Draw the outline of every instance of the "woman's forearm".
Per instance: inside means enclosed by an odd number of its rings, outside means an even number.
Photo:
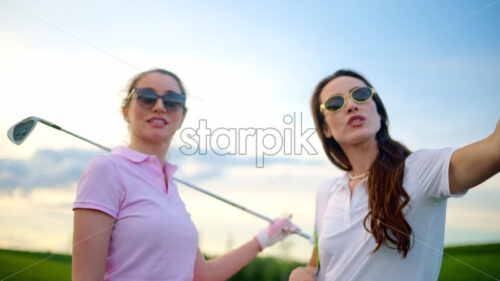
[[[256,257],[260,250],[260,245],[258,241],[254,238],[238,248],[231,251],[223,255],[213,259],[207,261],[207,267],[210,278],[211,281],[226,280],[232,276],[240,270],[252,260]]]
[[[297,232],[299,229],[290,222],[291,215],[286,217],[275,219],[270,225],[255,236],[254,238],[238,248],[218,257],[208,261],[205,260],[199,249],[196,259],[194,271],[194,281],[211,281],[226,280],[235,274],[251,261],[264,248],[271,246],[284,238],[291,233]]]
[[[500,119],[492,135],[482,140],[459,149],[453,153],[450,163],[449,178],[450,190],[452,194],[462,193],[486,180],[500,171]]]

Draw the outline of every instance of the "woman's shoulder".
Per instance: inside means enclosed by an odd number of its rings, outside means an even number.
[[[89,161],[89,162],[86,167],[85,170],[94,170],[101,171],[106,170],[115,169],[116,165],[116,163],[120,161],[119,160],[116,155],[110,154],[103,154],[95,156]]]
[[[344,179],[344,176],[336,176],[338,177],[329,178],[324,180],[320,183],[320,187],[323,186],[328,186],[341,181]]]
[[[441,148],[439,149],[420,149],[410,154],[405,161],[405,165],[408,167],[424,165],[435,163],[451,157],[451,154],[456,150],[452,148]]]
[[[343,176],[339,176],[331,178],[326,179],[321,182],[318,188],[318,193],[324,192],[322,191],[324,190],[329,190],[331,187],[343,182],[345,179],[345,175]]]
[[[449,197],[449,188],[448,177],[450,160],[455,149],[449,148],[443,148],[439,149],[421,149],[411,154],[407,159],[405,165],[404,188],[415,196],[415,194],[421,194],[428,198],[439,199],[444,199]]]

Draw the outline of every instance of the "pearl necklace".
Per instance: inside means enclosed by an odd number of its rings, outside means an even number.
[[[349,178],[350,180],[354,180],[363,178],[368,175],[368,171],[365,172],[357,176],[353,176],[351,172],[349,172]]]

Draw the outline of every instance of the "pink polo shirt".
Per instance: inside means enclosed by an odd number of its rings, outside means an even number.
[[[154,280],[191,281],[193,277],[194,266],[198,243],[198,236],[197,231],[184,204],[178,195],[178,191],[172,177],[177,167],[166,162],[163,168],[159,164],[157,157],[140,153],[127,147],[117,147],[110,154],[98,156],[92,159],[85,169],[80,179],[77,190],[77,196],[72,209],[81,208],[99,210],[115,218],[115,224],[112,231],[105,272],[105,280],[121,281]]]

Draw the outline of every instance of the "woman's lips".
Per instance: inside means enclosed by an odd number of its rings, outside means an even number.
[[[360,115],[357,115],[353,116],[349,119],[347,124],[352,127],[357,127],[361,126],[366,123],[366,118]]]
[[[152,126],[156,128],[161,128],[165,127],[168,123],[169,122],[165,119],[160,117],[154,117],[147,120],[147,122]]]

